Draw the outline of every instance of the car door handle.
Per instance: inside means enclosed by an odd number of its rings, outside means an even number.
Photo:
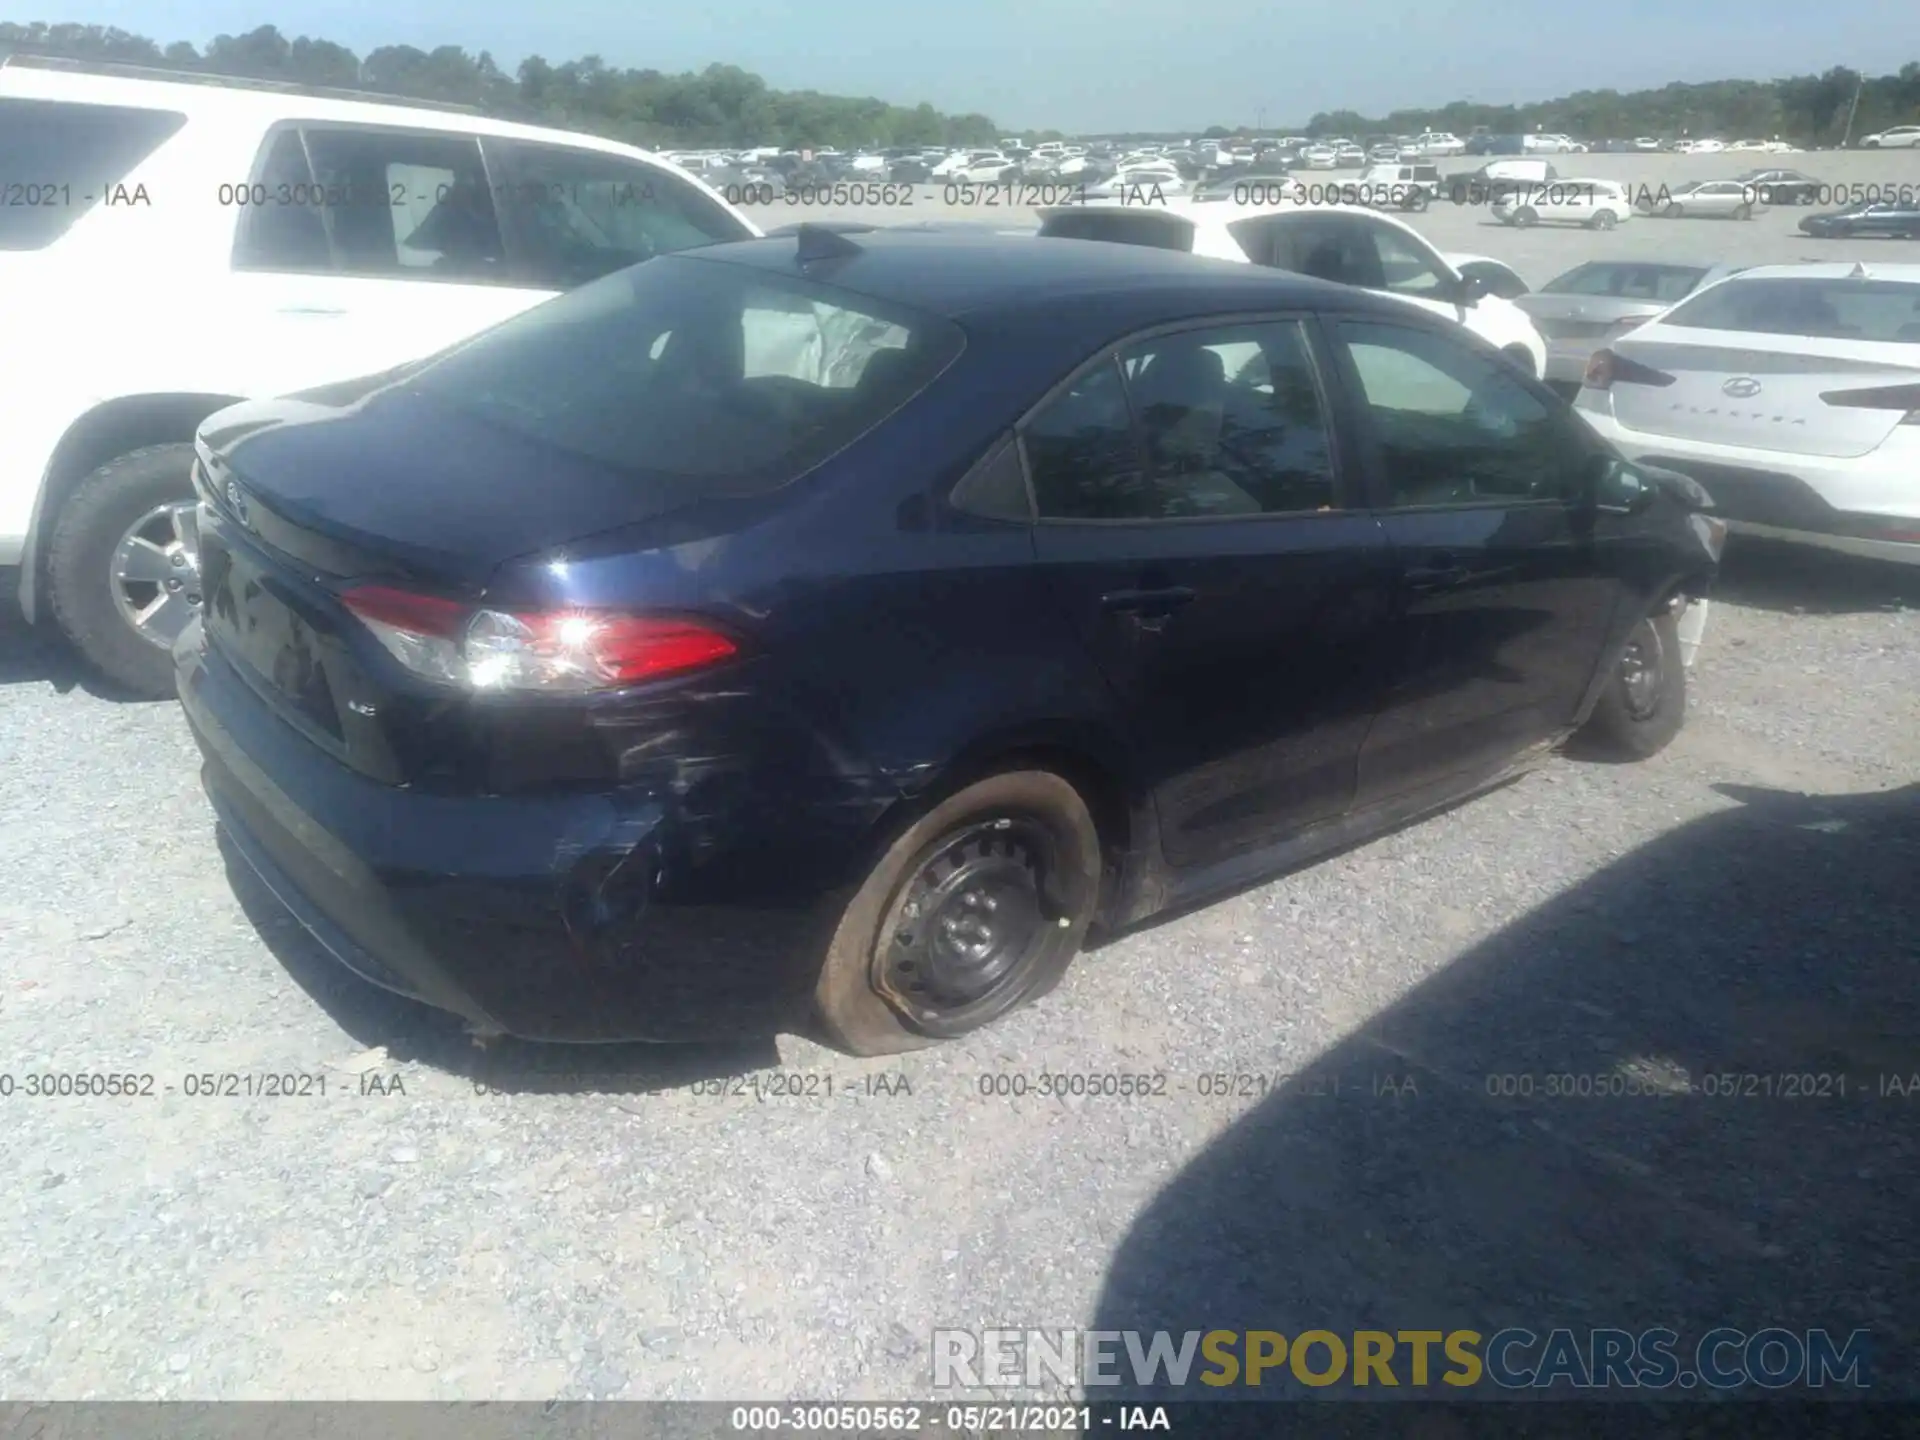
[[[1105,611],[1140,614],[1166,613],[1197,598],[1197,592],[1190,587],[1171,586],[1151,589],[1134,589],[1109,592],[1101,597],[1101,606]]]

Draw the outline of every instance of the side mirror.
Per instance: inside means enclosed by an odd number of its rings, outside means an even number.
[[[1588,499],[1592,508],[1601,513],[1630,516],[1642,513],[1654,503],[1658,493],[1655,483],[1624,460],[1608,453],[1594,457],[1592,475],[1588,488]]]
[[[1466,306],[1472,306],[1491,294],[1491,289],[1483,277],[1476,275],[1465,275],[1460,277],[1455,289],[1456,303]]]

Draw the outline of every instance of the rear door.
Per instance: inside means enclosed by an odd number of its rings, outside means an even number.
[[[1379,524],[1355,502],[1347,459],[1328,418],[1321,364],[1301,320],[1274,318],[1156,333],[1110,351],[1071,380],[1022,424],[1021,443],[1037,506],[1036,554],[1050,588],[1104,674],[1155,798],[1167,860],[1178,868],[1205,865],[1245,851],[1278,834],[1342,815],[1352,802],[1359,751],[1383,680],[1390,560]]]
[[[1457,301],[1450,269],[1438,253],[1400,227],[1375,217],[1350,213],[1306,213],[1269,216],[1258,222],[1264,229],[1268,265],[1337,283],[1390,293],[1410,301],[1433,314],[1464,324],[1467,312]]]
[[[1619,592],[1613,558],[1594,545],[1592,518],[1579,499],[1588,459],[1598,445],[1571,412],[1477,345],[1435,327],[1343,319],[1330,325],[1344,390],[1363,436],[1368,496],[1391,544],[1396,570],[1392,682],[1360,757],[1356,805],[1363,807],[1426,792],[1445,793],[1566,732],[1586,691]]]
[[[474,137],[400,127],[287,123],[268,131],[248,184],[233,243],[234,289],[256,330],[247,343],[278,355],[299,354],[308,384],[380,371],[438,351],[548,298],[553,288],[528,283],[510,272],[490,180]]]

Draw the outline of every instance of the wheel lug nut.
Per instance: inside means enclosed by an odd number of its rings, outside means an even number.
[[[183,567],[186,563],[186,559],[183,553],[179,552],[174,552],[170,557],[170,562],[173,567]]]
[[[169,578],[165,583],[166,588],[170,591],[179,591],[181,588],[181,582],[175,578]]]

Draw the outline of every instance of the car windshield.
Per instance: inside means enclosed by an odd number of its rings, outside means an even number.
[[[1718,284],[1668,314],[1662,323],[1674,327],[1859,340],[1877,343],[1909,343],[1920,339],[1920,285],[1866,278],[1739,278]]]
[[[951,322],[758,268],[675,254],[631,267],[532,309],[437,358],[402,385],[510,431],[624,471],[696,482],[695,495],[759,493],[796,478],[867,431],[927,386],[962,351],[964,336]]]

